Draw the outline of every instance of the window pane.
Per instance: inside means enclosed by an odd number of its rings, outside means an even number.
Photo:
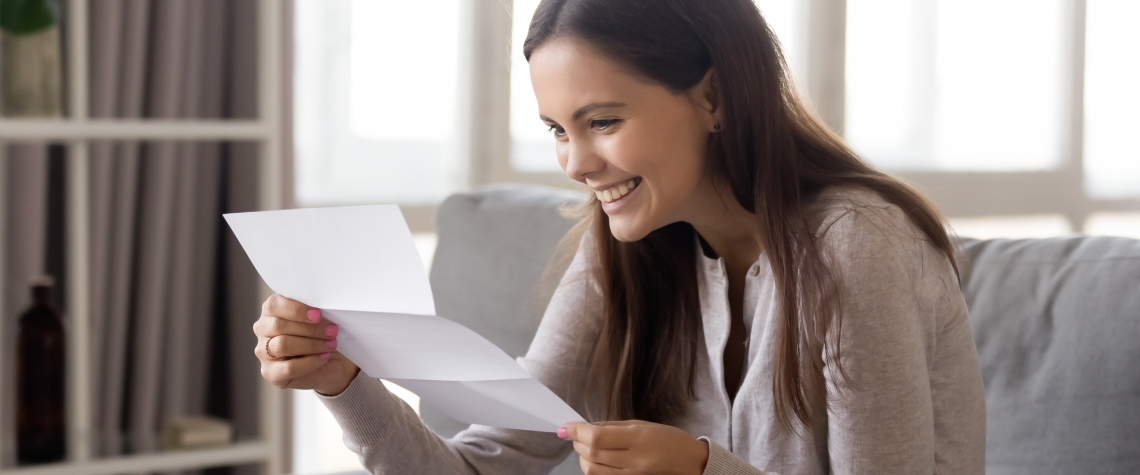
[[[1031,215],[1029,216],[1003,216],[964,218],[949,218],[950,226],[957,235],[964,238],[987,239],[1007,238],[1012,239],[1044,238],[1061,236],[1072,233],[1070,222],[1062,215]]]
[[[531,20],[540,0],[514,0],[511,57],[511,93],[510,97],[511,161],[513,167],[521,171],[561,171],[555,152],[555,142],[547,127],[539,118],[538,105],[530,82],[529,67],[522,50]]]
[[[1016,0],[848,0],[846,137],[853,147],[877,165],[891,169],[920,170],[1040,170],[1059,166],[1064,142],[1063,54],[1064,50],[1063,0],[1020,1]]]
[[[1084,232],[1089,235],[1099,235],[1128,237],[1140,239],[1140,213],[1099,213],[1091,215],[1086,221]]]
[[[561,170],[556,158],[554,141],[543,122],[539,118],[538,106],[530,82],[529,67],[522,52],[522,45],[525,40],[529,25],[540,0],[514,0],[511,63],[511,125],[511,164],[516,170],[534,172],[556,172]],[[807,3],[802,0],[755,0],[766,20],[780,39],[795,75],[802,83],[801,62],[796,59],[805,55],[800,50],[805,43],[799,37]]]
[[[1140,152],[1135,139],[1140,130],[1140,62],[1140,31],[1135,24],[1140,15],[1140,2],[1132,0],[1088,0],[1086,22],[1085,118],[1084,161],[1086,192],[1093,197],[1112,198],[1140,195]]]
[[[786,58],[796,80],[802,84],[805,78],[803,58],[806,58],[806,41],[803,37],[807,30],[800,26],[806,24],[807,2],[803,0],[754,0],[762,15],[779,40]]]
[[[428,3],[391,0],[300,0],[296,2],[295,26],[295,97],[296,191],[298,203],[304,206],[377,202],[423,203],[440,201],[460,183],[454,147],[458,52],[458,0],[437,0]]]

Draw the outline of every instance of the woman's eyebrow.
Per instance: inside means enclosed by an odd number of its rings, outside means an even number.
[[[626,106],[626,103],[614,102],[603,102],[599,103],[593,103],[584,106],[575,111],[572,117],[574,121],[578,120],[584,115],[590,112],[598,109],[619,107]]]
[[[599,109],[621,107],[628,105],[620,102],[600,102],[598,103],[591,103],[580,108],[572,114],[572,119],[576,121],[586,114],[595,110]],[[557,122],[544,115],[540,115],[540,118],[544,121],[551,123],[557,124]]]

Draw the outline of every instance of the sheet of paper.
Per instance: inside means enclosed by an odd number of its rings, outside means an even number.
[[[371,376],[386,379],[404,379],[470,381],[530,378],[529,374],[502,350],[473,331],[455,322],[436,316],[333,310],[324,310],[325,316],[340,326],[338,338],[339,350]]]
[[[391,381],[415,393],[445,412],[454,419],[469,423],[536,431],[555,432],[561,424],[573,421],[579,422],[584,420],[550,390],[535,379],[525,379],[482,381],[432,381],[397,379]]]
[[[395,204],[332,208],[321,208],[230,214],[224,216],[262,278],[275,292],[317,308],[431,315],[435,314],[434,302],[427,276],[401,212]]]
[[[322,310],[323,315],[340,327],[338,350],[352,360],[369,376],[395,381],[463,422],[526,430],[555,431],[561,423],[584,420],[570,406],[533,378],[507,354],[475,332],[455,322],[435,315],[430,285],[401,212],[395,204],[231,214],[224,216],[264,281],[276,292]]]

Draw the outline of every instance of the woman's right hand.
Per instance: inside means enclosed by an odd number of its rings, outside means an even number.
[[[340,394],[348,386],[360,369],[337,350],[338,326],[321,317],[320,310],[274,293],[263,303],[262,314],[252,327],[259,340],[254,352],[261,363],[261,373],[264,378],[279,388],[311,389],[328,396]]]

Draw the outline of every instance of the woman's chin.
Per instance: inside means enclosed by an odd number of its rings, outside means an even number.
[[[633,223],[625,223],[624,220],[616,220],[611,218],[610,223],[610,227],[611,233],[616,240],[623,242],[634,242],[642,239],[652,230],[647,230],[641,229],[641,226],[631,225]]]

